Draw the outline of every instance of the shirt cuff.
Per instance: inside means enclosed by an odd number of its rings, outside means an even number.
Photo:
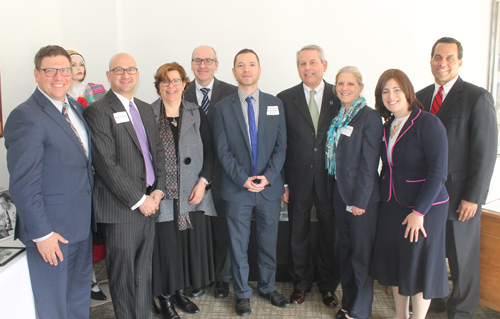
[[[136,209],[142,205],[146,199],[146,195],[142,195],[144,196],[131,208],[131,210],[135,210]]]
[[[53,235],[54,233],[55,232],[51,232],[47,235],[36,239],[33,239],[33,243],[34,241],[35,243],[43,241],[47,239]]]

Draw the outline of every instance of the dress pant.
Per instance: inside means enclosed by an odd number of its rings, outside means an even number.
[[[318,287],[321,292],[334,292],[337,288],[340,280],[339,267],[338,238],[336,221],[332,202],[330,200],[322,201],[318,198],[314,189],[306,201],[295,201],[291,198],[288,206],[290,241],[289,266],[289,271],[294,285],[294,289],[308,291],[311,289],[314,278],[314,271],[313,262],[311,254],[311,244],[318,246],[318,257],[317,261],[318,269],[318,274],[317,281]],[[319,234],[318,243],[310,243],[310,230],[311,226],[310,217],[313,204],[315,205],[319,224]]]
[[[155,229],[155,218],[147,217],[136,223],[104,224],[104,236],[106,248],[106,264],[110,290],[115,314],[117,319],[153,319],[152,290],[152,255],[154,243]]]
[[[212,192],[213,201],[218,217],[211,217],[214,241],[215,261],[215,277],[216,281],[220,281],[229,282],[232,277],[231,271],[230,246],[228,224],[226,216],[226,202],[221,198],[220,193]]]
[[[92,237],[89,228],[89,235],[85,240],[73,243],[64,244],[58,243],[63,256],[63,261],[59,261],[57,266],[53,266],[43,260],[36,246],[26,248],[30,277],[35,298],[37,312],[40,319],[85,319],[89,318],[90,305],[90,291],[92,276]]]
[[[453,285],[453,289],[446,304],[446,309],[449,319],[472,319],[478,305],[480,294],[480,249],[481,205],[479,205],[475,217],[466,221],[448,220],[446,227],[446,252],[448,259]]]
[[[257,193],[251,195],[254,199],[253,203],[226,202],[226,210],[231,247],[231,266],[233,277],[234,292],[237,299],[246,298],[250,298],[253,291],[248,282],[249,273],[248,254],[247,255],[251,226],[251,220],[252,210],[255,214],[256,230],[256,236],[258,247],[258,255],[259,279],[257,287],[261,293],[267,294],[275,290],[275,279],[277,266],[276,249],[280,211],[280,199],[269,201],[264,198],[261,194]]]
[[[364,215],[356,216],[346,210],[346,206],[341,197],[336,183],[333,191],[334,205],[339,235],[340,265],[340,279],[342,286],[342,309],[346,310],[350,317],[359,318],[369,318],[371,315],[374,290],[374,280],[370,274],[376,233],[379,202],[375,202],[369,203]]]

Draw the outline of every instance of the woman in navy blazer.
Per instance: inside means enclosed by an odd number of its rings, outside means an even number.
[[[444,184],[447,176],[448,151],[446,131],[443,125],[437,117],[425,111],[417,99],[412,85],[405,73],[396,69],[389,69],[381,75],[375,90],[376,106],[386,121],[382,146],[381,201],[373,261],[372,275],[381,285],[392,286],[396,307],[396,319],[409,319],[409,300],[411,296],[413,309],[413,319],[425,319],[431,298],[447,296],[449,292],[445,251],[445,233],[449,198]]]
[[[343,292],[342,307],[337,313],[336,318],[369,318],[371,314],[373,295],[373,278],[369,275],[371,264],[380,197],[378,169],[380,154],[382,134],[382,120],[379,112],[367,106],[364,98],[359,96],[363,89],[362,76],[356,67],[347,66],[341,69],[336,76],[335,91],[342,104],[339,114],[334,118],[329,130],[326,147],[327,167],[330,175],[329,184],[336,180],[333,189],[333,202],[339,232],[340,254],[340,278]]]

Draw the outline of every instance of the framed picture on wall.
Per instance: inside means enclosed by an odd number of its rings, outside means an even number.
[[[1,67],[0,70],[0,138],[3,137],[3,125],[4,127],[3,118],[2,99],[1,88]]]
[[[17,216],[16,207],[11,198],[8,190],[0,192],[0,242],[5,240],[8,238],[12,237],[14,233]]]

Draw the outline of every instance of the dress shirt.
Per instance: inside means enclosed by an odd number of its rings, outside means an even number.
[[[318,107],[318,113],[321,114],[321,109],[325,84],[323,80],[322,80],[320,84],[315,88],[314,89],[316,92],[315,96],[314,96],[316,103]],[[307,103],[309,107],[310,96],[310,93],[313,89],[303,84],[304,92]]]
[[[442,101],[444,104],[444,101],[447,95],[450,91],[458,79],[458,74],[457,77],[456,77],[445,84],[443,86],[442,97]],[[435,83],[435,88],[431,101],[431,108],[429,109],[432,109],[432,103],[436,94],[437,94],[439,89],[441,85]]]
[[[211,98],[213,90],[214,79],[212,79],[212,80],[209,85],[208,85],[204,87],[202,86],[195,80],[195,86],[196,90],[195,90],[198,103],[197,103],[200,107],[202,104],[202,102],[204,95],[201,90],[201,88],[208,88],[209,90],[207,94],[207,95],[211,105]]]
[[[256,128],[258,133],[259,106],[259,93],[260,91],[258,89],[254,92],[252,94],[248,95],[238,89],[238,93],[242,108],[243,114],[245,121],[249,138],[250,144],[251,145],[250,135],[248,121],[248,104],[246,100],[247,96],[251,96],[253,101],[252,103],[254,111]]]

